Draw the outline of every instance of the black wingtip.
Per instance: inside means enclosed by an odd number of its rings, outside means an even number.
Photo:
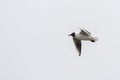
[[[78,55],[81,56],[81,54]]]

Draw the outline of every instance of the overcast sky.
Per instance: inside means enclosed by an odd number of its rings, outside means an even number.
[[[120,80],[120,22],[120,0],[1,0],[0,3],[0,80]],[[99,38],[98,42],[93,43],[89,42],[82,42],[82,52],[81,56],[78,56],[78,53],[73,43],[72,38],[67,35],[73,32],[79,32],[81,27],[83,27],[90,31],[92,35]]]

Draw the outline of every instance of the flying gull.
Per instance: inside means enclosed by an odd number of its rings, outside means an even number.
[[[82,45],[81,40],[94,42],[98,40],[98,38],[96,37],[92,37],[90,32],[89,32],[85,29],[84,28],[80,28],[81,31],[78,33],[72,32],[74,33],[72,33],[68,35],[73,37],[73,40],[77,50],[78,50],[79,54],[80,57],[81,54],[81,47]]]

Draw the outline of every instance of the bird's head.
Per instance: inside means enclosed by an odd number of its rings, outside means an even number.
[[[74,32],[70,34],[68,35],[74,37],[75,37],[75,32]]]

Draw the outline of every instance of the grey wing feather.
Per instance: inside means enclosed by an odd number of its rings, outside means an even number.
[[[90,35],[92,34],[85,29],[81,29],[81,30],[80,34],[89,36]]]
[[[81,40],[76,40],[78,39],[73,38],[73,40],[77,50],[78,50],[79,54],[80,57],[81,54],[81,47],[82,43],[81,45]]]

